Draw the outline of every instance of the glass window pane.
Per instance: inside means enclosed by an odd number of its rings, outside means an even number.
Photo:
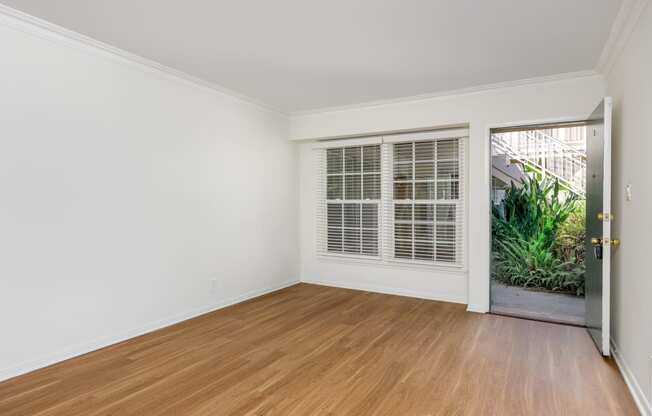
[[[415,199],[420,200],[435,200],[435,182],[427,182],[425,183],[415,183]]]
[[[436,231],[436,238],[438,242],[447,242],[454,243],[456,235],[456,228],[455,224],[437,224]]]
[[[378,228],[378,204],[362,204],[362,228]]]
[[[327,173],[331,174],[342,173],[343,169],[343,149],[338,148],[336,149],[327,149]]]
[[[334,199],[343,199],[343,176],[338,175],[336,176],[327,176],[327,199],[333,200]]]
[[[451,139],[449,140],[442,140],[438,141],[437,146],[437,160],[458,160],[458,139]]]
[[[457,161],[445,161],[437,163],[437,179],[459,179],[459,165]]]
[[[434,258],[434,242],[415,242],[414,255],[415,259],[422,260],[428,260],[432,261]]]
[[[363,149],[363,172],[380,172],[380,162],[381,158],[380,156],[381,152],[379,144],[374,146],[365,146]]]
[[[420,180],[427,180],[434,179],[434,162],[417,162],[415,165],[415,179]]]
[[[396,258],[401,258],[412,259],[412,241],[403,242],[405,241],[395,241],[394,250],[394,254]]]
[[[433,140],[428,142],[419,142],[415,143],[415,160],[419,161],[430,160],[434,160],[434,144]]]
[[[363,199],[380,199],[381,191],[381,178],[380,174],[364,174],[363,177]]]
[[[327,223],[329,227],[342,227],[342,204],[327,204]]]
[[[362,230],[362,253],[367,255],[378,256],[378,230]]]
[[[433,221],[434,211],[434,206],[431,204],[414,204],[414,217],[415,221]]]
[[[402,164],[394,163],[394,180],[402,180],[400,181],[409,180],[413,180],[413,163],[400,163]]]
[[[399,143],[393,145],[394,155],[394,162],[409,161],[413,160],[413,143]]]
[[[343,204],[344,216],[344,227],[351,227],[360,228],[360,204]]]
[[[361,249],[360,238],[361,236],[359,228],[354,229],[350,229],[344,228],[344,240],[343,251],[349,253],[360,253]]]
[[[357,200],[361,199],[361,185],[362,175],[359,174],[353,175],[346,174],[345,177],[345,199],[350,200]]]
[[[397,223],[394,227],[394,238],[400,240],[412,240],[412,224]]]
[[[433,224],[415,224],[414,226],[415,240],[428,241],[434,241]]]
[[[328,251],[335,252],[342,252],[342,236],[343,236],[341,228],[330,228],[329,226],[328,230],[327,243]]]
[[[413,183],[394,183],[394,199],[397,200],[413,199]]]
[[[356,173],[361,172],[361,147],[353,147],[349,148],[344,148],[345,162],[345,173]]]
[[[459,181],[445,181],[443,182],[437,182],[437,199],[447,199],[454,200],[459,199]]]
[[[453,244],[443,243],[436,243],[436,261],[445,262],[455,262],[456,260],[455,246]]]
[[[439,204],[436,209],[437,213],[436,217],[437,221],[455,221],[456,217],[456,205],[452,204]]]
[[[395,204],[394,208],[395,220],[398,221],[404,220],[405,221],[412,221],[412,204]]]

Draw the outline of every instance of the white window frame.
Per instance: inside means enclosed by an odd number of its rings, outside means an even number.
[[[468,138],[468,129],[464,128],[400,134],[380,137],[376,136],[351,139],[317,142],[314,147],[319,153],[317,165],[318,190],[317,195],[317,255],[322,258],[367,263],[395,267],[429,268],[461,271],[466,270],[467,258],[467,234],[468,216],[466,210],[466,186],[467,182],[466,145]],[[394,257],[394,206],[396,202],[393,198],[394,177],[393,144],[401,143],[446,140],[447,139],[458,139],[458,155],[459,177],[457,181],[459,185],[459,199],[436,200],[438,180],[436,175],[437,165],[435,160],[435,175],[432,181],[435,185],[435,199],[425,200],[407,200],[397,203],[422,204],[431,204],[433,208],[433,233],[436,234],[437,224],[449,223],[436,219],[438,205],[455,205],[456,219],[449,224],[455,224],[455,262],[437,261],[436,247],[437,241],[435,235],[433,245],[433,260],[407,259]],[[365,146],[372,144],[381,144],[381,200],[326,200],[326,185],[327,181],[326,162],[326,148]],[[378,256],[333,252],[327,252],[327,227],[326,218],[328,202],[335,203],[378,203]],[[417,164],[413,163],[412,184],[416,180],[414,173]],[[414,218],[412,218],[413,229],[412,240],[414,246]],[[416,186],[412,185],[413,199]],[[361,197],[364,191],[362,187]]]
[[[382,184],[382,171],[364,172],[364,147],[378,145],[382,151],[382,137],[367,137],[365,138],[322,142],[314,145],[319,152],[317,166],[318,172],[317,176],[318,180],[317,213],[317,252],[321,256],[371,260],[376,261],[381,260],[382,246],[381,199],[364,199],[364,175],[378,175]],[[346,228],[344,224],[344,208],[345,204],[354,204],[360,207],[359,229],[360,233],[360,253],[337,252],[328,250],[329,228],[342,228],[342,249],[344,245],[344,232]],[[327,170],[327,149],[343,149],[342,157],[345,158],[345,148],[360,147],[360,172],[352,173],[347,173],[343,159],[342,173],[329,174]],[[364,204],[376,204],[376,214],[377,224],[375,230],[377,239],[376,243],[377,249],[377,255],[363,254],[363,234],[364,230],[362,218]],[[361,199],[352,200],[346,199],[346,175],[360,175],[361,184],[360,193]],[[328,177],[342,176],[343,199],[327,199]],[[342,205],[342,227],[328,227],[328,207],[329,203]],[[382,168],[382,152],[380,162]]]
[[[381,167],[382,165],[382,157],[380,157],[378,171],[364,172],[364,157],[365,147],[372,146],[379,146],[379,151],[381,151],[380,145],[368,144],[367,145],[349,146],[335,148],[342,149],[342,173],[328,173],[326,170],[326,184],[331,177],[342,177],[342,185],[343,199],[329,199],[326,196],[326,209],[328,218],[328,205],[341,205],[341,226],[329,226],[327,217],[326,226],[327,237],[331,229],[342,229],[341,252],[330,251],[328,248],[328,236],[326,242],[327,248],[326,250],[329,255],[352,256],[377,259],[381,259],[381,235],[382,231],[380,219],[381,217],[381,199],[364,199],[364,193],[365,175],[377,175],[382,183]],[[357,229],[360,233],[360,253],[344,252],[346,230],[352,229]],[[360,148],[360,170],[357,172],[346,172],[346,149]],[[360,176],[360,195],[361,199],[346,199],[346,176]],[[345,206],[349,204],[359,206],[359,227],[345,227]],[[376,228],[365,228],[363,218],[363,205],[376,205]],[[364,248],[364,231],[376,231],[376,255],[367,254],[363,254]]]

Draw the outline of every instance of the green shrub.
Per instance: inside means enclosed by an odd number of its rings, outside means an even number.
[[[564,262],[551,250],[543,247],[541,241],[528,241],[517,238],[497,241],[497,249],[494,255],[495,269],[495,274],[498,280],[514,285],[526,287],[541,288],[556,291],[572,291],[579,295],[584,294],[584,265],[573,262]]]
[[[561,246],[557,246],[557,234],[561,227],[577,209],[578,199],[575,195],[567,194],[565,199],[560,192],[560,186],[557,180],[546,179],[542,180],[536,177],[526,179],[522,186],[511,185],[506,192],[505,198],[500,205],[494,205],[492,211],[493,256],[494,264],[493,273],[498,280],[515,285],[559,291],[572,291],[579,295],[584,294],[584,266],[574,258],[564,259],[560,254]]]
[[[578,264],[584,264],[585,256],[585,249],[586,227],[585,221],[586,215],[585,201],[578,201],[575,206],[569,217],[562,223],[557,232],[555,243],[555,251],[562,260],[568,262],[574,262]]]

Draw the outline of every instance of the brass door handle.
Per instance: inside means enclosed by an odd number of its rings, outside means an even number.
[[[590,242],[594,245],[601,245],[602,243],[602,239],[598,238],[591,238]]]

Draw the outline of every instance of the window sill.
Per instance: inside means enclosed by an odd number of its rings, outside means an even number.
[[[348,264],[366,265],[370,266],[397,269],[406,269],[425,270],[446,272],[452,274],[462,277],[466,277],[468,271],[464,265],[450,265],[438,263],[404,261],[399,259],[385,260],[379,257],[361,256],[352,255],[330,254],[319,253],[315,256],[318,261]]]

